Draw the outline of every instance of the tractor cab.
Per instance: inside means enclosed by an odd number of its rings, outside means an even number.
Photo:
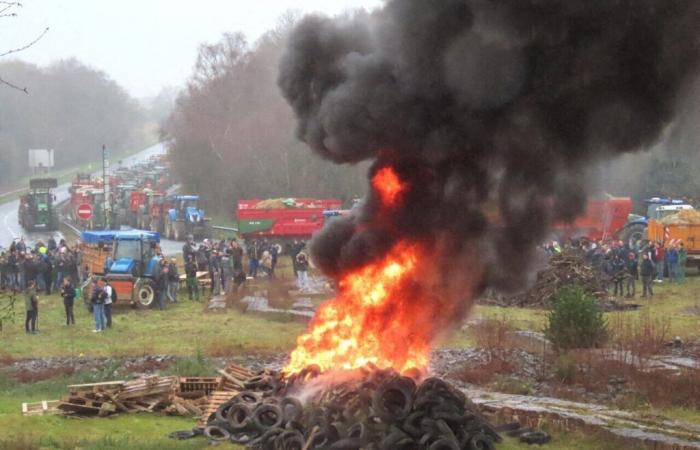
[[[141,230],[130,230],[128,231],[90,231],[81,233],[81,243],[83,251],[87,260],[103,258],[92,266],[99,268],[104,267],[104,279],[110,282],[117,295],[117,299],[123,301],[128,300],[134,307],[145,308],[151,306],[155,298],[155,274],[158,262],[157,250],[160,240],[160,233]],[[100,249],[111,248],[111,253],[102,253]]]
[[[54,207],[55,197],[51,189],[57,188],[57,180],[54,178],[30,179],[30,188],[29,193],[20,198],[20,204],[18,213],[20,223],[25,229],[32,230],[40,229],[47,230],[56,230],[58,226],[58,218]]]
[[[178,195],[173,197],[173,207],[170,211],[171,220],[178,220],[183,221],[188,224],[196,224],[204,221],[204,211],[199,208],[199,196],[195,195]]]
[[[131,275],[135,277],[152,277],[157,263],[156,246],[159,241],[159,234],[145,231],[134,230],[132,231],[119,232],[115,234],[113,246],[112,262],[107,273],[115,275]]]

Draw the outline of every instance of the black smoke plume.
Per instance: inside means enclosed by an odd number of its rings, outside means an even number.
[[[375,161],[370,177],[380,168],[391,164],[410,187],[398,210],[383,214],[375,192],[371,191],[363,207],[352,216],[330,223],[311,245],[315,260],[326,273],[336,275],[381,255],[399,239],[409,238],[429,242],[441,239],[445,255],[424,264],[448,266],[464,259],[459,256],[478,249],[472,262],[485,270],[484,284],[507,290],[521,286],[536,245],[544,239],[552,222],[572,219],[583,210],[586,200],[584,169],[591,162],[642,149],[655,142],[674,116],[677,97],[699,68],[700,2],[696,0],[390,0],[378,12],[337,19],[309,15],[293,30],[280,68],[279,85],[298,118],[298,136],[320,155],[340,164],[370,159]]]

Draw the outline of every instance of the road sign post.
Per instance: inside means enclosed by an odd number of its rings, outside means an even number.
[[[80,204],[77,209],[77,215],[80,219],[84,220],[88,220],[92,218],[93,212],[92,206],[89,204]]]

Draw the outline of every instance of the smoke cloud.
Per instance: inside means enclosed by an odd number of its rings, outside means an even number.
[[[573,219],[586,206],[585,169],[593,162],[640,150],[654,143],[673,118],[678,95],[698,69],[700,2],[690,0],[391,0],[378,12],[340,19],[312,16],[302,19],[292,34],[280,66],[279,85],[298,118],[298,136],[321,156],[341,164],[373,159],[370,179],[380,168],[391,165],[409,187],[398,208],[386,214],[374,189],[354,215],[330,222],[311,245],[315,260],[325,272],[335,276],[381,256],[400,239],[421,240],[442,249],[437,260],[424,263],[456,272],[473,270],[468,266],[455,268],[466,259],[483,271],[482,286],[516,290],[523,282],[536,245],[544,239],[552,222]]]

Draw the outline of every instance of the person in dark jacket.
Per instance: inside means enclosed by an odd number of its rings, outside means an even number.
[[[211,297],[218,295],[220,295],[221,291],[220,277],[221,271],[221,259],[219,254],[217,250],[212,250],[209,261],[209,271],[211,283],[210,287],[211,293]]]
[[[642,279],[643,287],[643,292],[642,297],[653,296],[653,290],[652,286],[655,274],[656,274],[655,265],[651,260],[649,254],[645,253],[643,256],[642,262],[640,270],[640,274]]]
[[[104,331],[105,327],[104,306],[104,291],[100,285],[97,279],[95,278],[92,285],[91,304],[93,312],[93,316],[95,321],[95,328],[92,332],[100,332]]]
[[[35,281],[30,279],[25,295],[25,308],[26,312],[25,327],[26,334],[37,334],[38,303],[38,298],[35,287]]]
[[[259,251],[260,249],[258,241],[251,241],[247,246],[247,252],[249,260],[249,275],[253,278],[257,276],[259,265]]]
[[[665,255],[665,259],[669,280],[669,282],[678,282],[678,272],[679,254],[678,250],[675,245],[671,245],[666,250]]]
[[[160,260],[157,270],[156,280],[157,305],[158,309],[163,310],[165,309],[165,305],[168,293],[169,279],[169,275],[168,277],[169,270],[167,262],[164,260]]]
[[[66,317],[66,326],[75,325],[74,313],[73,310],[76,293],[75,289],[71,282],[71,278],[66,276],[63,280],[63,284],[61,288],[61,295],[63,299],[64,306]]]
[[[626,264],[627,273],[626,274],[626,287],[627,297],[630,298],[634,297],[636,294],[636,282],[639,278],[638,261],[637,255],[633,252],[629,252]]]
[[[197,265],[194,254],[190,254],[186,261],[185,266],[186,281],[189,299],[192,300],[199,301],[199,289],[197,279],[196,277],[197,273]]]
[[[179,287],[179,274],[177,266],[177,259],[172,257],[168,266],[168,297],[172,303],[177,303],[177,294]]]
[[[624,291],[623,286],[626,273],[626,267],[625,260],[622,259],[618,253],[613,256],[612,265],[612,270],[613,274],[612,277],[614,284],[614,295],[616,296],[620,295],[620,296],[624,295]]]

